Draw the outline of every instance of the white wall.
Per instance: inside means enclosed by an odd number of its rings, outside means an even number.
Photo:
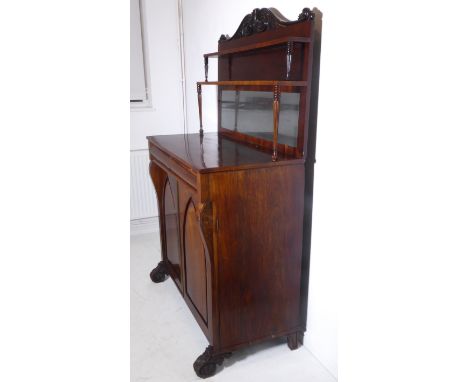
[[[144,36],[149,67],[151,96],[152,107],[148,109],[133,109],[131,113],[131,150],[139,150],[147,148],[146,136],[157,134],[174,134],[183,132],[182,85],[182,77],[180,67],[180,58],[178,24],[177,1],[153,0],[143,0],[143,8]]]
[[[160,134],[174,134],[183,132],[183,90],[180,54],[178,6],[176,1],[152,0],[142,0],[143,35],[149,75],[148,83],[150,88],[151,106],[147,108],[133,108],[130,113],[131,123],[130,137],[131,183],[131,220],[140,219],[156,216],[158,212],[154,201],[156,196],[149,178],[148,169],[148,162],[141,159],[147,152],[147,143],[146,136]]]

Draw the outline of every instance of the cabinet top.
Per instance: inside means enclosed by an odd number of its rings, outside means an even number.
[[[277,162],[271,162],[271,152],[257,148],[255,146],[237,142],[217,133],[205,133],[202,137],[198,133],[194,134],[160,135],[147,137],[151,148],[152,144],[169,156],[175,159],[182,165],[193,171],[202,173],[245,169],[249,168],[262,167],[278,166],[297,163],[304,163],[303,159],[297,159],[280,155]]]

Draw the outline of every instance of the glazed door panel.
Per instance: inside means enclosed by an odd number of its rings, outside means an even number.
[[[174,275],[174,278],[178,283],[181,287],[181,267],[180,242],[178,212],[178,184],[174,176],[168,175],[164,187],[164,216],[165,238],[167,259]]]
[[[185,290],[186,296],[195,308],[202,319],[207,324],[208,309],[207,304],[207,269],[205,248],[203,244],[199,222],[197,218],[195,196],[195,191],[179,182],[179,206],[181,213],[183,250],[185,269]]]

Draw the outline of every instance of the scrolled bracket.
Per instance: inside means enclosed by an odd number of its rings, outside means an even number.
[[[213,217],[212,214],[213,208],[212,203],[209,199],[205,202],[197,204],[196,213],[196,217],[203,231],[205,237],[207,235],[206,234],[210,232],[210,230],[205,228],[212,224]]]
[[[212,260],[211,257],[213,253],[213,245],[212,247],[213,239],[214,223],[213,210],[213,206],[212,201],[208,200],[197,204],[195,209],[198,225],[204,246],[209,256],[210,264]]]

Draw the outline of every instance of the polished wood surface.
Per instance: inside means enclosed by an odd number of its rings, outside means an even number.
[[[217,230],[216,235],[216,254],[218,263],[220,331],[220,351],[229,351],[255,340],[274,337],[301,330],[299,313],[300,303],[300,290],[304,172],[304,165],[294,165],[208,174],[209,194],[216,207]]]
[[[242,147],[267,156],[266,162],[257,163],[254,167],[247,165],[217,169],[221,171],[202,172],[195,170],[197,182],[193,186],[177,175],[181,173],[178,162],[173,162],[170,167],[165,166],[164,153],[151,154],[155,137],[150,138],[150,170],[159,200],[169,199],[171,221],[166,221],[166,210],[160,222],[163,257],[168,265],[167,270],[172,279],[179,285],[178,279],[183,280],[181,292],[200,326],[214,347],[216,353],[230,351],[254,342],[302,330],[299,314],[303,207],[304,165],[302,161],[292,160],[272,164],[267,153],[244,145]],[[182,275],[178,276],[173,265],[180,251]],[[177,184],[170,196],[165,198],[175,176]],[[179,228],[179,238],[174,238],[174,216]],[[178,198],[176,215],[171,197],[175,194]],[[280,192],[272,191],[279,186]],[[231,141],[234,146],[240,145]]]
[[[297,87],[307,86],[307,81],[277,81],[271,80],[267,81],[263,80],[264,81],[203,81],[197,82],[197,85],[210,85],[233,86],[266,86],[271,87],[270,90],[273,90],[273,86]]]
[[[192,173],[201,172],[201,173],[210,172],[227,171],[233,168],[242,167],[256,167],[271,166],[271,152],[255,148],[255,144],[249,145],[244,144],[217,133],[207,133],[205,132],[201,138],[199,134],[186,134],[153,136],[148,138],[151,145],[150,150],[156,148],[169,155],[174,159],[184,168],[189,169]],[[304,163],[304,160],[298,160],[292,156],[278,155],[278,162],[280,165],[296,163]]]
[[[304,130],[305,135],[304,140],[306,143],[304,148],[306,161],[305,166],[304,216],[303,231],[303,248],[302,263],[301,286],[301,315],[302,325],[306,330],[307,326],[308,294],[309,288],[309,275],[310,265],[312,218],[313,195],[314,175],[314,167],[316,160],[317,117],[318,113],[319,84],[320,72],[321,45],[322,23],[322,14],[319,9],[313,8],[315,15],[312,31],[312,37],[313,43],[309,55],[308,61],[310,68],[310,89],[307,94],[307,103],[309,106],[306,112],[306,121],[308,128]]]
[[[212,376],[224,359],[237,349],[277,337],[283,337],[291,350],[298,349],[306,332],[308,282],[309,278],[313,172],[315,152],[321,29],[321,11],[304,8],[297,21],[288,21],[275,9],[257,9],[245,17],[233,37],[221,36],[218,46],[218,81],[197,83],[201,131],[197,134],[162,135],[148,137],[151,178],[157,194],[160,222],[162,260],[151,273],[151,279],[157,283],[165,281],[168,276],[174,281],[196,321],[210,344],[193,365],[197,375],[203,379]],[[272,91],[272,140],[266,139],[267,134],[252,129],[258,136],[244,132],[222,128],[218,120],[218,132],[203,132],[201,85],[218,85],[218,98],[221,88]],[[297,140],[295,147],[278,143],[282,92],[300,92]],[[208,76],[208,57],[214,54],[204,56],[206,80]],[[232,123],[237,127],[237,111]],[[238,103],[234,95],[230,102]]]
[[[180,221],[182,225],[183,239],[183,252],[185,255],[185,290],[188,297],[202,319],[206,324],[208,319],[207,314],[207,273],[206,255],[199,229],[198,219],[196,209],[194,192],[191,188],[181,184],[181,188],[179,200]]]
[[[305,37],[285,36],[280,38],[261,42],[229,49],[224,49],[223,51],[215,52],[204,54],[204,57],[216,57],[230,54],[243,52],[272,46],[279,45],[291,42],[306,43],[310,42],[311,38]]]

